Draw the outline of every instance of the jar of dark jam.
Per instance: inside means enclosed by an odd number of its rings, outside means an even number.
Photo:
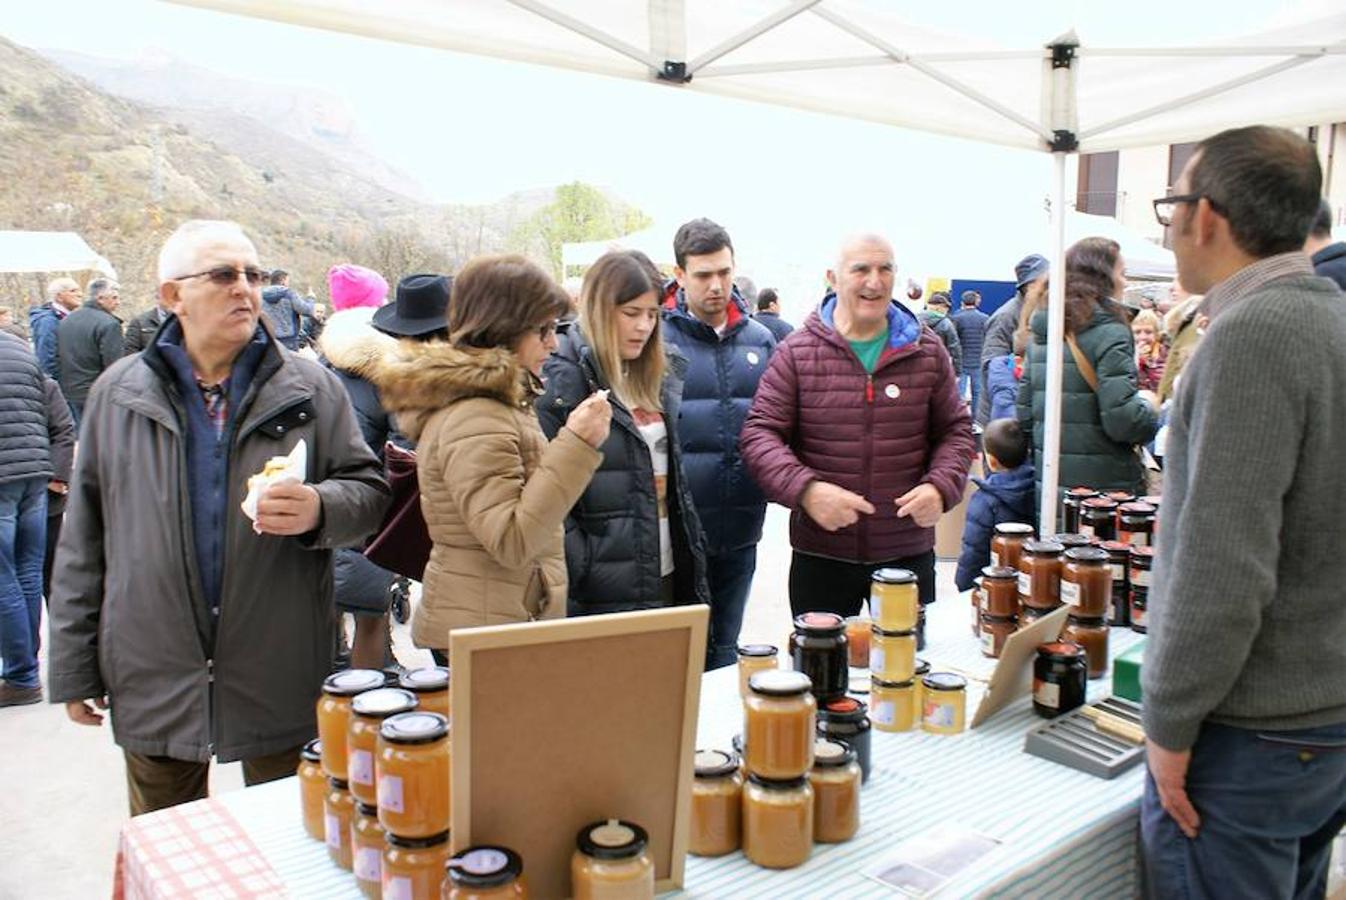
[[[1064,641],[1056,641],[1038,645],[1034,666],[1033,681],[1033,708],[1038,715],[1047,718],[1053,718],[1084,705],[1087,688],[1087,665],[1085,649],[1077,644]]]
[[[1108,642],[1109,630],[1105,620],[1100,617],[1089,618],[1085,617],[1068,616],[1066,626],[1061,636],[1063,641],[1075,643],[1085,648],[1087,658],[1089,678],[1101,678],[1106,674],[1108,665]]]
[[[1115,540],[1115,522],[1117,503],[1106,497],[1095,497],[1084,502],[1081,511],[1081,519],[1078,531],[1087,537],[1100,541]]]
[[[1111,571],[1108,565],[1108,553],[1099,547],[1081,547],[1066,551],[1061,576],[1060,593],[1062,602],[1072,607],[1072,615],[1091,618],[1099,618],[1107,616],[1111,598]]]
[[[1130,626],[1133,631],[1140,633],[1147,633],[1148,627],[1147,617],[1148,601],[1148,588],[1137,586],[1133,586],[1130,591]]]
[[[845,621],[841,616],[826,612],[807,612],[794,619],[795,630],[790,638],[790,651],[794,669],[808,676],[812,682],[812,692],[819,702],[845,696],[849,679],[847,639],[845,633]]]
[[[1135,546],[1153,546],[1153,529],[1156,509],[1148,504],[1137,502],[1132,502],[1120,505],[1117,515],[1117,540]]]
[[[1130,623],[1129,608],[1129,574],[1130,546],[1119,541],[1111,541],[1102,543],[1101,548],[1107,553],[1110,572],[1110,600],[1109,625],[1126,627]]]
[[[871,750],[871,724],[865,704],[850,696],[825,702],[817,711],[817,729],[819,736],[848,744],[855,750],[862,774],[862,781],[867,780],[870,772]]]
[[[1079,531],[1081,506],[1084,501],[1098,496],[1098,492],[1088,487],[1073,487],[1064,494],[1062,505],[1062,526],[1065,532],[1074,533]]]
[[[1129,583],[1133,589],[1137,587],[1144,588],[1147,592],[1151,585],[1151,574],[1155,550],[1151,547],[1133,546],[1130,551],[1129,576]]]
[[[1017,568],[1019,558],[1023,544],[1034,537],[1033,527],[1025,523],[1006,522],[996,525],[991,542],[991,558],[993,566]]]
[[[1018,575],[1016,569],[1004,566],[989,566],[982,569],[980,612],[996,616],[1013,617],[1019,614]]]
[[[1020,560],[1018,582],[1019,599],[1023,606],[1041,609],[1052,609],[1059,605],[1059,583],[1064,547],[1059,543],[1052,541],[1030,541],[1025,543]]]

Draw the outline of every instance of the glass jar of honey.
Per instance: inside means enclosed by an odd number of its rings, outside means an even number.
[[[989,566],[982,569],[982,597],[981,612],[995,616],[1014,617],[1018,615],[1020,606],[1017,585],[1017,570],[1004,566]]]
[[[446,876],[441,900],[526,900],[528,895],[524,878],[522,860],[517,853],[505,847],[492,845],[480,845],[468,848],[451,858],[446,865]]]
[[[1059,582],[1064,548],[1062,544],[1052,541],[1028,541],[1024,545],[1019,564],[1018,585],[1019,600],[1022,606],[1050,610],[1059,605]]]
[[[872,680],[870,690],[871,720],[874,729],[886,732],[900,732],[912,730],[919,720],[918,704],[915,682],[911,680],[902,682],[890,682],[881,680],[876,677]]]
[[[1053,718],[1083,705],[1086,697],[1088,667],[1084,648],[1074,643],[1058,641],[1038,645],[1034,667],[1033,694],[1033,708],[1038,715],[1047,718]]]
[[[1101,678],[1106,674],[1108,666],[1108,627],[1105,619],[1098,617],[1087,618],[1070,615],[1067,619],[1067,623],[1060,638],[1064,641],[1076,643],[1086,650],[1089,678]]]
[[[1031,525],[1024,523],[1007,522],[996,525],[990,546],[992,566],[999,567],[1017,568],[1023,544],[1034,537],[1034,530]]]
[[[871,638],[870,669],[873,676],[882,680],[894,682],[910,680],[914,673],[916,646],[916,636],[914,632],[892,632],[882,631],[876,626],[873,630]]]
[[[348,735],[348,767],[350,790],[357,803],[377,804],[374,757],[379,729],[384,719],[417,708],[417,697],[409,691],[398,688],[378,688],[353,697]]]
[[[352,852],[350,831],[354,813],[354,800],[348,789],[348,785],[344,780],[332,778],[329,783],[324,806],[324,833],[329,857],[339,866],[349,872],[352,868]]]
[[[915,630],[919,613],[919,592],[917,575],[907,569],[895,568],[882,568],[873,572],[871,579],[870,610],[877,627],[885,631],[896,632]]]
[[[1117,514],[1117,540],[1135,546],[1153,546],[1153,528],[1156,510],[1150,505],[1139,502],[1129,502],[1119,506]]]
[[[983,614],[981,625],[981,651],[984,656],[998,659],[1004,647],[1005,643],[1018,627],[1016,618]]]
[[[861,771],[862,782],[868,779],[871,761],[871,724],[865,704],[851,697],[847,697],[826,702],[818,711],[818,734],[825,739],[847,743],[855,752]]]
[[[437,900],[441,897],[443,885],[446,879],[446,865],[451,855],[448,830],[437,834],[419,838],[404,837],[391,833],[386,835],[387,846],[382,863],[382,897],[387,898],[409,898],[413,900]]]
[[[696,753],[694,765],[695,776],[692,789],[691,822],[688,850],[695,855],[707,857],[721,856],[739,850],[741,835],[741,806],[742,780],[737,759],[730,754],[720,750],[703,750]]]
[[[1092,498],[1083,501],[1078,532],[1086,537],[1100,541],[1115,540],[1115,518],[1118,504],[1113,500],[1105,496]]]
[[[1088,487],[1073,487],[1065,493],[1062,503],[1062,528],[1067,532],[1074,533],[1079,531],[1081,508],[1083,501],[1099,496],[1098,492]]]
[[[966,679],[956,674],[935,672],[923,678],[924,705],[922,727],[927,733],[954,734],[962,732],[965,726],[966,694]]]
[[[399,686],[415,695],[418,711],[438,713],[451,721],[450,680],[450,671],[447,667],[432,666],[408,670],[399,677]]]
[[[590,824],[579,832],[576,851],[571,862],[572,893],[575,900],[653,900],[655,883],[654,866],[648,851],[648,835],[644,829],[632,822],[611,819]]]
[[[1107,553],[1110,572],[1110,595],[1109,624],[1115,626],[1129,626],[1129,566],[1130,546],[1119,541],[1102,543],[1102,549]]]
[[[816,702],[810,691],[810,680],[801,671],[774,670],[755,673],[750,680],[750,694],[745,700],[744,756],[746,772],[770,779],[789,779],[804,776],[812,766],[812,754],[816,723]]]
[[[814,794],[814,841],[820,843],[840,843],[848,840],[856,834],[860,825],[860,790],[862,775],[854,750],[842,743],[824,739],[818,741],[815,747],[815,764],[808,778]]]
[[[376,776],[378,813],[381,824],[389,834],[410,839],[425,839],[447,831],[450,824],[450,746],[447,720],[438,714],[408,711],[382,721],[376,746]]]
[[[1148,627],[1148,589],[1144,587],[1132,586],[1130,593],[1129,609],[1130,613],[1130,628],[1137,633],[1147,633]]]
[[[814,837],[814,794],[807,776],[786,780],[768,780],[754,775],[749,777],[743,793],[743,851],[748,860],[762,867],[782,869],[795,867],[807,861],[812,851]]]
[[[765,644],[748,644],[737,647],[737,658],[740,696],[746,698],[749,692],[748,683],[752,675],[760,671],[778,668],[778,651],[776,646]]]
[[[317,703],[317,722],[322,754],[322,767],[327,777],[348,780],[347,759],[347,739],[352,698],[360,693],[382,687],[384,683],[384,674],[376,670],[348,669],[333,674],[324,681],[322,694]]]
[[[351,829],[351,838],[353,870],[357,884],[364,896],[376,899],[381,898],[382,876],[382,859],[386,850],[385,834],[377,818],[377,808],[357,801]]]
[[[813,695],[820,701],[845,696],[848,684],[848,653],[844,619],[836,614],[824,612],[809,612],[794,618],[795,629],[790,638],[791,657],[794,669],[810,677]]]
[[[869,659],[870,649],[870,635],[873,624],[872,620],[864,616],[853,616],[845,619],[848,654],[848,663],[851,668],[868,668],[870,663]]]
[[[320,740],[311,740],[303,748],[297,772],[300,787],[303,824],[308,835],[315,840],[325,841],[324,806],[328,785],[321,767],[321,753]]]
[[[1098,547],[1081,547],[1065,551],[1060,584],[1060,594],[1062,602],[1072,607],[1074,615],[1093,618],[1106,616],[1110,605],[1112,584],[1107,551]]]
[[[1154,548],[1146,546],[1132,546],[1130,553],[1129,576],[1129,581],[1132,588],[1144,588],[1147,592],[1151,585],[1151,574],[1154,556]]]

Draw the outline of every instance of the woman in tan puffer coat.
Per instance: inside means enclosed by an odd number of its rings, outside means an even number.
[[[399,427],[416,445],[422,508],[433,544],[411,630],[415,645],[431,649],[440,664],[447,664],[448,633],[455,628],[509,623],[565,616],[567,586],[562,524],[602,459],[596,448],[607,438],[611,412],[605,396],[597,394],[578,406],[550,444],[544,437],[533,410],[542,364],[556,346],[556,319],[568,309],[567,295],[540,269],[517,255],[475,259],[455,277],[448,321],[449,341],[404,342],[378,366],[374,376],[385,406],[396,415]]]

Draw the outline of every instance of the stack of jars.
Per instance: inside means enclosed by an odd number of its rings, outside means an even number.
[[[1087,653],[1088,674],[1089,678],[1100,678],[1106,673],[1108,662],[1108,634],[1107,619],[1112,597],[1112,575],[1107,551],[1101,547],[1083,546],[1065,551],[1060,580],[1060,597],[1070,609],[1062,639],[1080,645]]]
[[[1027,541],[1023,547],[1018,566],[1017,587],[1021,609],[1021,625],[1027,625],[1049,613],[1060,605],[1060,579],[1065,548],[1062,543],[1052,540]]]
[[[874,572],[871,583],[870,606],[874,622],[870,638],[869,666],[871,674],[870,692],[872,704],[870,714],[875,728],[886,731],[904,731],[913,727],[915,720],[915,678],[919,623],[922,615],[917,575],[909,570],[897,568],[884,568]]]
[[[1018,628],[1020,609],[1020,597],[1018,591],[1018,571],[1006,565],[991,565],[982,570],[977,626],[982,645],[982,654],[992,658],[998,658],[1008,637]]]
[[[745,856],[756,864],[771,868],[790,868],[804,863],[811,854],[814,831],[814,792],[808,777],[814,766],[817,703],[812,682],[803,671],[771,670],[754,673],[749,680],[749,694],[744,701],[745,718],[743,749],[747,784],[742,788],[741,841]],[[842,673],[846,671],[843,646]],[[721,777],[731,777],[727,771]]]

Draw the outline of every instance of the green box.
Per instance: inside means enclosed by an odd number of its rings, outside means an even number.
[[[1141,671],[1143,660],[1145,641],[1141,640],[1114,659],[1113,670],[1113,694],[1138,703],[1142,702],[1141,689]]]

